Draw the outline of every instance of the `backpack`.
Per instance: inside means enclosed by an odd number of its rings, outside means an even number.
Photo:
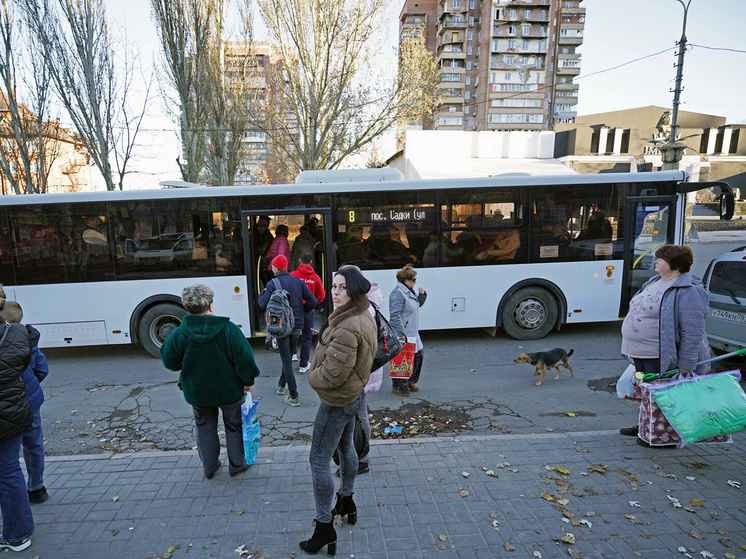
[[[360,418],[356,414],[354,425],[353,440],[358,459],[368,454],[370,449],[367,437],[362,425]],[[339,446],[333,454],[333,459],[336,465],[340,465]],[[367,414],[367,407],[366,412]]]
[[[290,293],[283,288],[281,283],[276,277],[272,281],[275,288],[267,304],[265,312],[265,320],[267,333],[277,338],[281,338],[289,336],[293,330],[294,326],[294,314],[290,304]]]
[[[405,337],[404,333],[396,330],[386,319],[375,304],[371,303],[375,312],[375,320],[377,328],[377,351],[372,366],[371,371],[377,370],[397,356],[403,350],[403,344],[400,340],[401,337]]]

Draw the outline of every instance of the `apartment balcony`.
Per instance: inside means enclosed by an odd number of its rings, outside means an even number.
[[[557,67],[557,75],[566,75],[575,76],[580,74],[581,68],[578,60],[578,65],[567,64],[563,64],[560,62]]]
[[[562,7],[561,10],[561,14],[565,16],[572,15],[585,15],[586,13],[586,8],[581,7],[573,8],[568,8]]]
[[[577,91],[579,88],[579,84],[570,83],[560,84],[562,83],[558,83],[554,86],[556,91],[561,91],[568,92]]]
[[[466,60],[466,53],[462,50],[445,50],[445,48],[438,54],[437,58],[439,65],[444,66],[443,61],[448,60]]]
[[[489,88],[490,97],[494,94],[498,94],[511,95],[519,93],[528,97],[542,97],[544,90],[544,84],[538,84],[534,83],[530,84],[524,83],[492,83]],[[537,96],[529,95],[536,92]],[[496,98],[501,96],[499,95],[495,95]]]
[[[442,81],[437,84],[437,88],[440,90],[451,90],[457,87],[464,87],[464,81]],[[443,91],[439,92],[444,95]]]
[[[569,46],[577,46],[582,45],[583,41],[583,36],[574,35],[570,35],[562,36],[562,35],[558,38],[558,42],[560,46],[564,45]]]
[[[568,119],[572,118],[573,119],[577,117],[577,111],[556,111],[554,115],[552,116],[556,119]]]
[[[464,90],[452,90],[454,91],[441,90],[439,97],[438,95],[439,104],[444,105],[452,105],[454,104],[463,105],[464,101]]]
[[[467,20],[459,18],[450,18],[443,21],[439,22],[438,27],[438,35],[443,34],[445,31],[450,30],[466,29],[468,26]]]

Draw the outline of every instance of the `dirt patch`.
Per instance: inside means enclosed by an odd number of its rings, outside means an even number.
[[[442,433],[457,433],[474,430],[472,417],[462,408],[440,405],[436,406],[426,401],[406,404],[397,409],[384,408],[370,411],[371,419],[371,438],[375,439],[396,438],[405,438],[420,435],[430,435]]]

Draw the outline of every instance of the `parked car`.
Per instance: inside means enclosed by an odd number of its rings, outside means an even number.
[[[709,313],[707,318],[706,327],[709,342],[714,351],[725,352],[732,352],[746,347],[746,245],[719,256],[710,263],[704,275],[703,280],[710,294],[709,299]]]

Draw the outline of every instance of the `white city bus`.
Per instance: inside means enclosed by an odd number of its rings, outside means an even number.
[[[0,279],[8,298],[22,304],[26,321],[42,331],[41,347],[140,343],[153,355],[184,314],[179,297],[184,286],[202,282],[214,289],[216,313],[230,317],[248,337],[262,336],[262,317],[255,300],[267,277],[267,262],[259,252],[258,216],[269,216],[272,233],[281,224],[288,226],[290,244],[294,245],[303,225],[310,223],[315,266],[328,289],[334,269],[345,263],[354,263],[387,294],[395,287],[395,272],[409,262],[418,269],[418,284],[426,288],[429,302],[421,310],[422,329],[501,328],[515,339],[537,339],[565,324],[616,320],[624,314],[631,294],[652,272],[652,248],[664,243],[683,242],[686,193],[716,184],[688,183],[686,172],[644,173],[406,181],[382,180],[331,182],[265,186],[195,188],[17,196],[5,196],[0,211]],[[732,193],[726,184],[718,183],[725,220],[732,214]],[[328,301],[321,307],[320,320],[329,309]]]

